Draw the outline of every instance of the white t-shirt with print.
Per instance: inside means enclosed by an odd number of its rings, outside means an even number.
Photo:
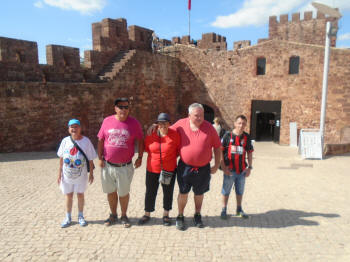
[[[73,184],[77,184],[85,182],[87,178],[87,167],[88,163],[87,163],[85,158],[81,152],[76,148],[74,146],[69,136],[63,139],[58,150],[57,155],[61,158],[63,158],[63,167],[62,171],[63,175],[63,178],[66,183]],[[95,149],[88,137],[83,136],[83,138],[79,140],[74,140],[84,152],[89,160],[94,160],[97,156]]]

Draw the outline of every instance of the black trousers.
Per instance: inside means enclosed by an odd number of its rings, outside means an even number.
[[[158,173],[154,173],[147,171],[146,174],[146,184],[145,205],[145,211],[148,212],[153,212],[155,209],[155,204],[158,188],[160,183],[159,182],[159,178],[160,174]],[[176,169],[169,185],[163,185],[162,183],[163,193],[163,208],[168,211],[172,209],[173,195],[176,173]]]

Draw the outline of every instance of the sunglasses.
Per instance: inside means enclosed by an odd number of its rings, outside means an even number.
[[[129,106],[126,106],[118,105],[116,106],[120,109],[129,109]]]

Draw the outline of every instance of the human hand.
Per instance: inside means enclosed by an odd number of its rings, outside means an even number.
[[[248,167],[245,171],[245,177],[249,177],[250,173],[251,173],[251,169],[249,168]]]
[[[136,168],[140,167],[142,163],[142,159],[141,158],[137,158],[135,161],[134,166]]]
[[[105,165],[105,161],[102,159],[100,159],[99,161],[99,165],[102,169]]]
[[[94,180],[94,177],[92,172],[90,172],[88,180],[89,180],[89,184],[92,184]]]
[[[57,180],[57,184],[60,185],[62,177],[61,172],[58,176]]]
[[[150,135],[157,130],[158,125],[153,123],[149,128],[148,128],[146,133],[148,134],[146,135]]]
[[[218,166],[213,165],[215,166],[211,167],[210,172],[211,174],[215,174],[217,171],[218,170]]]

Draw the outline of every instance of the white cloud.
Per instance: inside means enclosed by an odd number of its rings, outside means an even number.
[[[100,11],[104,8],[106,4],[106,0],[43,0],[45,4],[56,7],[66,10],[73,10],[78,11],[83,14],[90,14],[96,11]]]
[[[38,8],[43,8],[43,3],[40,1],[38,1],[34,3],[34,6]]]
[[[350,33],[346,33],[341,35],[338,37],[338,40],[350,40]]]
[[[316,11],[311,5],[312,1],[308,0],[287,0],[289,1],[281,0],[243,0],[243,7],[234,13],[224,16],[218,16],[215,21],[211,23],[212,26],[222,28],[238,27],[247,26],[260,26],[268,23],[269,16],[273,15],[277,15],[286,14],[291,12],[302,11]],[[337,7],[341,10],[339,11],[350,9],[350,0],[317,0],[317,2],[325,4],[330,6]]]

